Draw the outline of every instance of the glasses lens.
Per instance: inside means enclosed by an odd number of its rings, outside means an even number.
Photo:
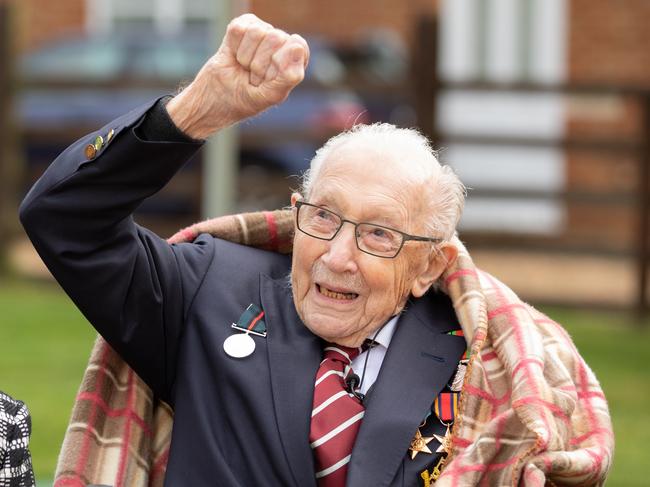
[[[320,207],[303,204],[298,211],[298,228],[305,233],[318,238],[329,239],[335,235],[341,225],[341,219],[335,214],[325,209]]]
[[[401,247],[403,238],[401,234],[397,232],[387,228],[370,224],[359,224],[357,230],[357,240],[360,249],[372,254],[383,257],[394,257]]]

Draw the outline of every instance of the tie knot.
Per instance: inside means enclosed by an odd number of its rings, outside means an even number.
[[[349,347],[340,345],[333,343],[327,343],[324,349],[324,359],[328,359],[338,361],[348,365],[361,353],[368,349],[365,341],[361,347]]]

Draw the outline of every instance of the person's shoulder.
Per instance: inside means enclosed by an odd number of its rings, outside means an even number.
[[[261,273],[273,276],[280,276],[290,270],[291,256],[272,251],[232,242],[215,237],[209,234],[201,234],[194,240],[193,244],[205,246],[214,251],[213,263],[220,273],[231,272],[234,278],[251,272],[257,275]]]
[[[428,291],[425,295],[419,298],[411,298],[407,306],[406,312],[413,312],[423,323],[430,323],[434,317],[437,322],[448,323],[448,330],[453,330],[461,328],[452,302],[449,296],[439,289],[433,288]]]

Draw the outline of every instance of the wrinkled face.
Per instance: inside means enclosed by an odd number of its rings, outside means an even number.
[[[395,259],[380,258],[360,251],[356,246],[353,225],[346,222],[332,241],[317,240],[297,230],[295,234],[291,277],[294,301],[298,313],[305,324],[313,333],[328,341],[350,346],[358,346],[392,316],[400,312],[409,296],[422,283],[417,279],[430,269],[430,243],[407,242]],[[368,148],[352,143],[348,143],[334,151],[324,163],[315,182],[308,202],[331,210],[352,221],[376,223],[403,231],[410,234],[422,235],[424,230],[425,199],[422,191],[404,178],[403,172],[410,169],[401,161],[395,161]],[[293,194],[292,204],[301,196]]]

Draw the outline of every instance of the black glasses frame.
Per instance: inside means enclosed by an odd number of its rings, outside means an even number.
[[[412,235],[390,227],[369,222],[355,222],[345,218],[333,211],[327,208],[301,201],[296,201],[294,207],[296,210],[296,226],[301,232],[313,238],[326,241],[331,241],[336,237],[346,221],[354,226],[355,243],[359,251],[380,258],[392,259],[397,257],[402,249],[406,241],[419,241],[437,243],[441,242],[445,239]],[[385,229],[400,234],[402,237],[401,243],[399,247],[392,256],[383,255],[379,255],[363,249],[359,245],[358,234],[357,230],[360,225],[369,225]],[[303,205],[329,212],[339,218],[341,222],[339,226],[331,237],[327,238],[313,235],[300,227],[299,218],[300,209]]]

